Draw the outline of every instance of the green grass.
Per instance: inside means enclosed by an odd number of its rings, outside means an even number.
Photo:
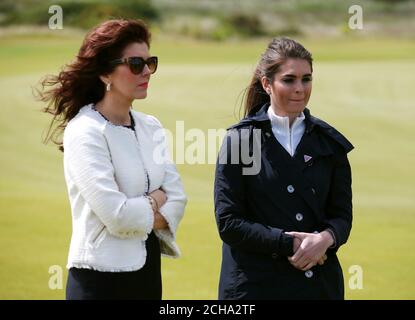
[[[354,225],[350,240],[339,252],[344,271],[347,299],[415,299],[415,275],[412,271],[415,261],[413,246],[415,239],[415,181],[415,150],[412,138],[415,134],[414,110],[415,59],[410,59],[409,51],[415,52],[414,42],[389,40],[377,41],[320,39],[304,41],[315,55],[314,91],[309,105],[313,113],[330,122],[350,138],[356,148],[350,155],[353,171],[354,203]],[[81,40],[77,37],[16,36],[0,38],[0,151],[0,299],[64,299],[64,290],[50,290],[48,268],[53,265],[65,267],[71,232],[70,210],[63,177],[62,154],[53,146],[44,146],[40,141],[50,118],[38,111],[43,106],[32,99],[31,88],[43,74],[56,71],[76,53]],[[168,129],[175,130],[175,120],[185,120],[185,128],[199,128],[206,133],[208,128],[225,128],[236,121],[240,105],[238,97],[249,81],[259,55],[266,45],[264,40],[221,44],[183,40],[156,39],[151,51],[160,56],[162,62],[157,73],[152,79],[148,99],[134,102],[137,110],[156,115]],[[215,299],[220,266],[220,243],[214,222],[212,197],[214,165],[185,165],[178,165],[190,200],[178,234],[178,242],[184,256],[180,259],[163,259],[164,299]],[[347,285],[350,277],[348,270],[353,264],[363,267],[363,290],[350,290]]]

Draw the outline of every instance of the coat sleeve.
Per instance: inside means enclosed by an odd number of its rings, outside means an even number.
[[[222,240],[227,244],[232,247],[255,252],[269,254],[276,253],[280,255],[288,256],[293,254],[293,237],[284,233],[281,229],[272,227],[256,222],[250,220],[246,201],[249,201],[249,195],[245,193],[241,161],[235,161],[232,155],[239,154],[239,148],[240,142],[238,130],[230,130],[225,137],[221,148],[216,166],[214,189],[215,215],[219,234]]]
[[[331,187],[328,198],[327,213],[326,211],[327,217],[325,221],[325,227],[331,229],[335,237],[335,246],[331,249],[336,250],[347,241],[352,227],[352,180],[350,164],[346,152],[342,152],[336,156],[334,172],[332,176]]]
[[[170,156],[168,144],[165,130],[158,119],[152,116],[148,116],[148,119],[150,119],[155,127],[156,132],[153,133],[153,139],[157,138],[160,158],[157,158],[156,162],[161,164],[165,167],[165,172],[161,187],[161,188],[166,194],[167,199],[165,204],[159,208],[159,212],[165,219],[169,227],[165,229],[158,229],[154,231],[156,235],[160,240],[161,253],[166,256],[171,257],[180,257],[180,252],[179,248],[175,243],[178,226],[184,215],[185,207],[187,203],[187,199],[181,179],[175,165]]]
[[[162,239],[173,241],[176,239],[176,234],[178,226],[184,214],[185,207],[187,203],[187,199],[181,179],[175,165],[171,159],[168,149],[168,145],[164,133],[161,141],[164,157],[165,175],[161,187],[166,194],[167,200],[165,204],[159,208],[159,212],[163,215],[168,224],[168,229],[155,230],[156,234]]]
[[[148,200],[144,196],[129,198],[120,191],[114,177],[114,169],[112,165],[109,151],[106,144],[105,138],[99,130],[90,128],[82,132],[77,132],[77,128],[66,128],[64,140],[64,163],[68,176],[78,188],[79,192],[91,209],[99,218],[111,234],[120,238],[141,237],[144,241],[152,230],[154,218],[152,208]]]

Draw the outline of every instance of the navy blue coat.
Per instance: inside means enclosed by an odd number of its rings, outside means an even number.
[[[265,104],[254,116],[249,116],[233,127],[229,128],[220,151],[216,168],[214,192],[216,220],[220,236],[223,241],[221,270],[219,288],[219,299],[344,299],[344,283],[342,271],[336,253],[339,247],[347,241],[352,226],[352,205],[351,170],[347,155],[353,148],[352,144],[338,131],[323,121],[311,116],[308,109],[304,109],[306,130],[292,158],[274,137],[267,111],[269,104]],[[305,272],[294,268],[286,257],[293,255],[293,238],[283,231],[319,232],[328,228],[332,230],[336,239],[336,245],[327,251],[328,258],[323,266],[318,265]],[[260,156],[254,164],[244,162],[241,154],[245,152],[245,158],[247,149],[252,153]],[[255,174],[246,174],[249,168],[259,172]]]

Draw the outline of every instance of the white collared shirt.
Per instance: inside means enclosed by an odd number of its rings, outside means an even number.
[[[274,135],[277,140],[292,157],[294,156],[297,147],[305,131],[305,116],[303,112],[296,118],[290,128],[288,116],[284,117],[278,115],[277,116],[270,105],[267,112],[272,126],[272,130]]]

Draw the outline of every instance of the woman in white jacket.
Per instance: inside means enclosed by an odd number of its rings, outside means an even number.
[[[68,261],[67,299],[162,299],[160,254],[177,258],[181,253],[175,242],[177,227],[183,215],[187,199],[178,173],[174,164],[169,160],[168,149],[162,126],[155,117],[134,111],[131,106],[134,99],[145,99],[151,74],[156,71],[158,59],[149,54],[150,34],[145,24],[140,20],[111,20],[103,23],[88,33],[74,62],[70,64],[57,76],[49,76],[43,82],[43,87],[52,86],[49,90],[41,92],[42,100],[50,103],[44,110],[54,115],[47,137],[59,145],[64,154],[64,169],[71,209],[73,230]],[[55,136],[64,130],[63,141],[58,141]],[[50,132],[55,122],[60,123],[56,131]]]

